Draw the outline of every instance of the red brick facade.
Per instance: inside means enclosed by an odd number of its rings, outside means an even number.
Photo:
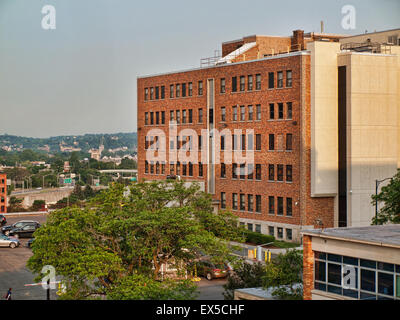
[[[0,173],[0,214],[8,212],[7,211],[7,178],[6,174],[4,174]]]
[[[158,164],[158,173],[155,165],[148,163],[146,172],[146,160],[145,137],[151,129],[161,129],[168,134],[171,110],[175,120],[179,109],[181,118],[184,110],[192,110],[192,124],[178,124],[178,132],[184,129],[193,129],[199,136],[202,129],[206,129],[208,120],[207,109],[207,79],[214,79],[214,127],[220,131],[230,129],[254,130],[254,164],[261,164],[261,179],[256,179],[256,171],[252,180],[247,176],[234,178],[232,174],[232,164],[226,164],[226,176],[221,178],[221,164],[215,164],[215,192],[212,198],[221,202],[222,193],[225,193],[226,208],[230,209],[241,218],[243,222],[250,224],[263,233],[270,233],[272,227],[275,236],[282,239],[300,241],[300,226],[312,226],[322,222],[324,227],[333,227],[334,207],[333,198],[311,198],[311,151],[310,56],[305,52],[297,52],[288,54],[249,61],[161,75],[139,78],[137,87],[138,95],[138,179],[165,179],[168,174],[177,174],[176,164],[172,173],[168,157],[164,166]],[[184,180],[202,181],[208,191],[207,166],[203,164],[203,176],[199,178],[199,165],[193,164],[193,176],[183,175],[183,167],[180,163],[180,174]],[[177,83],[182,96],[182,84],[186,84],[186,97],[176,97]],[[232,76],[237,78],[237,91],[232,93]],[[274,150],[269,150],[269,136],[274,134]],[[261,135],[261,150],[256,150],[256,135]],[[269,165],[274,165],[274,178],[269,180]],[[269,88],[269,73],[274,75],[273,88]],[[237,209],[232,208],[234,193],[237,198]],[[278,85],[278,72],[282,72],[282,86]],[[221,78],[225,79],[225,92],[221,92]],[[237,109],[237,121],[233,119],[233,106]],[[241,120],[241,106],[245,106],[244,120]],[[252,76],[253,88],[249,90],[249,75]],[[202,123],[199,122],[199,109],[203,109]],[[199,96],[199,81],[202,81],[203,91]],[[189,82],[192,84],[192,96],[188,95]],[[244,90],[241,91],[241,76],[244,76]],[[261,108],[261,117],[258,121],[257,106]],[[257,88],[257,74],[261,80],[261,87]],[[270,116],[271,104],[273,104],[274,120]],[[249,106],[252,106],[252,120],[249,120]],[[244,198],[244,208],[240,208],[240,198]],[[289,134],[292,138],[291,146],[287,146]],[[164,86],[164,98],[161,99],[161,86]],[[222,117],[222,107],[225,107],[225,122]],[[291,83],[286,80],[290,71],[292,78]],[[173,97],[170,96],[170,85],[173,85]],[[260,199],[261,208],[257,207],[256,199]],[[223,152],[221,152],[221,162],[223,162]],[[151,125],[151,112],[154,120]],[[169,152],[169,141],[166,146]],[[291,116],[289,109],[291,103]]]
[[[312,237],[304,234],[303,239],[303,296],[304,300],[312,300],[312,290],[314,287],[314,253],[312,250]]]

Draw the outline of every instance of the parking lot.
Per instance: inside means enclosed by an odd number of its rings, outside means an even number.
[[[3,297],[9,288],[12,288],[12,298],[16,300],[46,300],[46,291],[40,286],[26,287],[25,284],[33,284],[35,276],[30,272],[26,266],[26,263],[32,254],[31,250],[25,246],[29,239],[20,239],[21,244],[22,245],[14,249],[0,247],[0,298],[3,299]],[[18,221],[23,220],[33,220],[42,223],[46,221],[46,214],[41,214],[39,215],[29,215],[7,217],[7,225],[13,224]],[[56,299],[55,289],[51,291],[51,299]]]

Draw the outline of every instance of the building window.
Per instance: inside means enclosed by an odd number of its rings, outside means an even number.
[[[256,74],[256,90],[261,90],[261,74]]]
[[[174,85],[170,85],[170,98],[173,98],[174,96]]]
[[[274,229],[274,227],[273,226],[269,226],[268,229],[269,235],[274,236],[275,236]]]
[[[232,165],[232,179],[237,179],[237,165],[238,164],[234,163]]]
[[[286,87],[292,87],[292,72],[291,70],[287,70],[286,73]]]
[[[253,180],[253,176],[254,166],[253,164],[248,164],[247,179],[249,180]]]
[[[252,212],[253,212],[254,208],[253,203],[253,195],[250,195],[249,193],[248,198],[248,202],[247,200],[248,207],[247,211]]]
[[[278,239],[283,239],[283,228],[279,228],[278,226],[277,231],[277,235]]]
[[[147,174],[149,171],[149,165],[147,159],[145,162],[145,173]]]
[[[253,231],[253,224],[249,223],[247,224],[248,228],[249,231]]]
[[[261,120],[261,105],[256,105],[256,111],[257,115],[256,116],[256,120]]]
[[[273,89],[274,87],[274,72],[269,72],[268,75],[268,87],[269,89]]]
[[[198,122],[201,123],[203,122],[203,110],[204,109],[200,108],[198,110]]]
[[[253,120],[253,107],[254,106],[250,105],[248,107],[248,120],[251,121]]]
[[[248,75],[248,91],[252,91],[253,89],[253,77],[252,75]]]
[[[159,123],[159,119],[160,121],[159,116],[159,112],[157,112],[155,113],[156,117],[156,125],[160,124]]]
[[[261,150],[261,134],[256,134],[256,150],[259,151]]]
[[[145,95],[144,100],[147,101],[148,99],[148,95],[149,91],[148,88],[145,88]]]
[[[160,166],[159,162],[156,162],[156,174],[159,174],[160,172]]]
[[[252,151],[253,151],[254,146],[253,135],[254,134],[249,134],[247,137],[247,150]]]
[[[286,165],[286,181],[288,182],[292,182],[292,165]]]
[[[245,194],[240,194],[240,211],[245,211]]]
[[[261,225],[260,224],[256,224],[255,227],[255,232],[260,233],[261,233]]]
[[[179,98],[181,93],[180,88],[180,84],[176,84],[176,95],[175,93],[176,98]]]
[[[239,120],[238,119],[237,108],[236,106],[233,106],[232,110],[233,108],[233,116],[232,120],[235,121]]]
[[[192,82],[189,82],[188,85],[188,96],[192,96],[193,94],[193,86]]]
[[[165,86],[161,86],[161,99],[165,99]]]
[[[261,213],[262,208],[261,207],[261,195],[256,195],[256,210],[254,210],[258,213]]]
[[[232,195],[232,208],[233,210],[237,210],[238,208],[238,202],[237,195],[238,194],[234,193]]]
[[[290,120],[292,119],[292,102],[288,102],[287,105],[287,119]]]
[[[170,112],[170,122],[174,121],[174,112],[172,109]]]
[[[226,91],[226,85],[225,78],[221,78],[220,87],[220,93],[225,93]]]
[[[283,166],[282,164],[278,164],[277,167],[277,181],[283,181],[283,177],[284,173],[283,170],[284,172]]]
[[[159,87],[157,87],[159,86],[155,87],[155,99],[158,100],[159,98]]]
[[[161,123],[164,124],[165,124],[165,111],[162,111],[161,114]]]
[[[203,177],[203,165],[200,161],[198,165],[199,171],[199,177]]]
[[[150,124],[153,125],[154,123],[154,113],[152,112],[150,112]]]
[[[277,215],[283,215],[284,211],[283,204],[283,197],[277,197],[277,206],[278,212],[277,210]]]
[[[286,215],[288,216],[292,216],[292,198],[286,198]]]
[[[282,119],[284,118],[283,103],[278,103],[278,119]]]
[[[232,77],[232,92],[237,92],[237,77]]]
[[[225,137],[226,136],[222,135],[220,137],[220,148],[221,150],[225,150]]]
[[[193,123],[193,111],[194,110],[190,109],[188,111],[188,118],[189,116],[188,121],[190,124]]]
[[[275,208],[274,210],[275,205],[275,201],[273,196],[269,196],[268,198],[269,202],[269,214],[275,214]]]
[[[174,163],[170,163],[170,175],[174,175],[174,172],[175,168]]]
[[[185,176],[187,175],[187,165],[184,161],[182,164],[182,175]]]
[[[245,121],[245,106],[240,106],[240,121]]]
[[[245,169],[245,164],[243,163],[244,164],[240,164],[240,178],[241,180],[245,180],[246,176]]]
[[[152,86],[150,89],[150,100],[153,100],[154,98],[154,89]]]
[[[182,97],[186,97],[186,83],[183,83],[182,86]]]
[[[287,134],[286,137],[286,149],[287,151],[291,151],[293,147],[292,144],[292,134]]]
[[[240,91],[245,91],[245,78],[244,76],[240,76]]]
[[[274,118],[274,105],[275,104],[271,103],[269,105],[269,113],[270,117],[269,115],[270,120],[273,120]]]
[[[192,177],[193,175],[193,164],[190,162],[189,161],[188,167],[189,171],[188,169],[189,173],[189,176]]]
[[[292,229],[286,229],[286,239],[288,240],[292,240]]]
[[[272,151],[274,150],[275,143],[274,142],[274,134],[269,134],[269,150]]]
[[[187,115],[186,110],[183,110],[182,113],[182,124],[186,124]]]
[[[201,96],[203,95],[203,83],[204,82],[200,81],[198,83],[198,95]]]
[[[181,121],[180,116],[180,110],[176,110],[176,120],[177,124],[180,124],[180,119]]]
[[[283,72],[281,71],[277,73],[277,88],[283,88]]]
[[[226,178],[226,167],[225,163],[221,163],[221,168],[220,177],[222,178]]]
[[[149,120],[149,116],[148,112],[145,112],[145,125],[148,125]]]
[[[261,164],[256,164],[256,180],[261,180]]]
[[[221,121],[225,122],[226,120],[226,109],[225,107],[221,107]]]
[[[275,180],[275,176],[274,169],[275,168],[274,164],[269,164],[268,167],[268,179],[269,181],[273,181]]]
[[[224,209],[226,208],[226,196],[225,192],[221,192],[221,208]]]

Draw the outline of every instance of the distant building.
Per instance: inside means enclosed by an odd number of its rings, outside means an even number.
[[[303,231],[303,286],[304,300],[400,300],[400,225],[384,225],[378,226],[308,230]]]
[[[7,211],[7,175],[4,173],[0,173],[0,214],[6,213]]]
[[[70,166],[69,161],[65,161],[64,163],[64,167],[63,171],[65,172],[69,172],[70,170]]]

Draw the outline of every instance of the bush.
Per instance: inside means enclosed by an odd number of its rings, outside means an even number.
[[[251,243],[258,245],[269,243],[275,241],[275,237],[274,236],[262,234],[260,233],[247,230],[248,231],[245,231],[246,242]]]

